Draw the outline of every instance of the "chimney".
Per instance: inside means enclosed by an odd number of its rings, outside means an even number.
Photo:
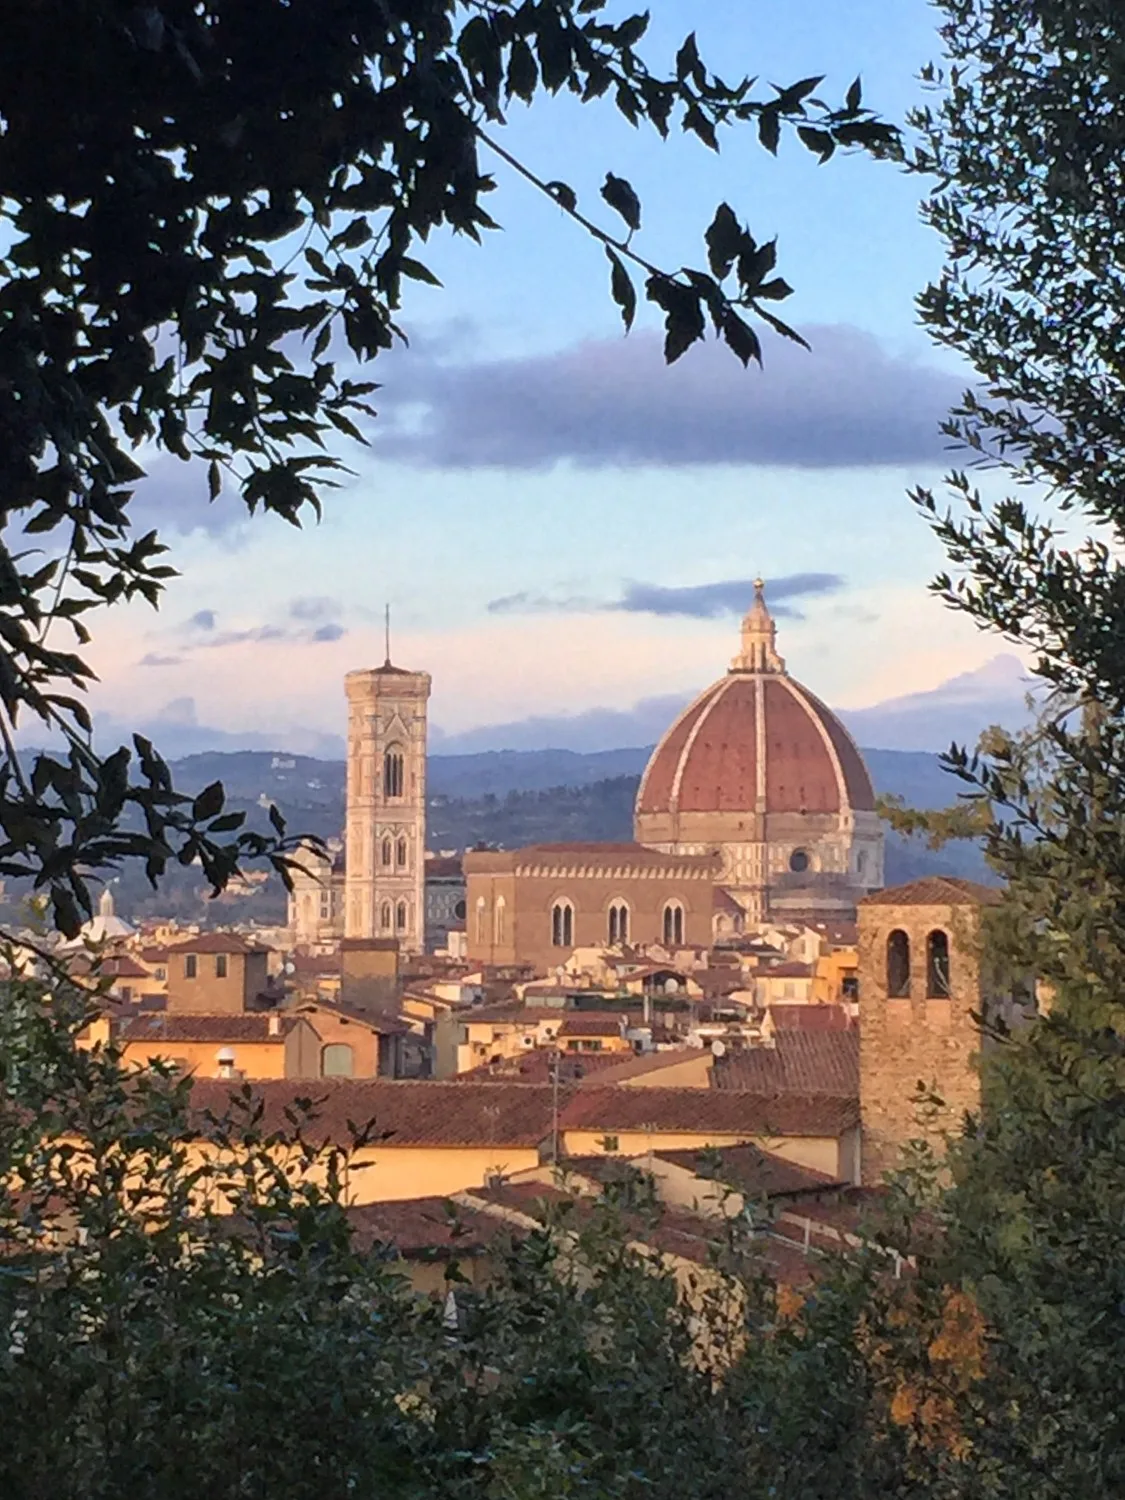
[[[268,1035],[274,1037],[281,1035],[281,1018],[279,1013],[275,1011],[270,1014],[268,1018]]]

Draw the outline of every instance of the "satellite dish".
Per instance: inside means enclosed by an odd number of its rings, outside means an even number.
[[[721,1058],[725,1055],[727,1048],[721,1039],[716,1039],[712,1041],[710,1051],[715,1058]]]

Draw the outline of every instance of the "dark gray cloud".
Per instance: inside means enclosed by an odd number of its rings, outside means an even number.
[[[217,612],[208,608],[197,612],[188,619],[188,626],[197,629],[210,632],[215,629],[217,621]]]
[[[182,664],[183,657],[176,655],[164,655],[157,653],[149,653],[140,659],[138,665],[145,667],[164,667]]]
[[[695,618],[717,618],[725,614],[744,614],[754,596],[754,579],[736,579],[695,586],[670,587],[640,582],[626,583],[622,599],[609,607],[626,612],[645,613],[660,616],[683,616]],[[836,592],[844,586],[843,576],[827,573],[802,573],[771,580],[766,587],[771,612],[776,616],[799,617],[799,612],[782,601],[791,598]]]
[[[619,599],[599,600],[578,596],[555,597],[521,590],[488,602],[490,614],[525,614],[626,612],[668,617],[708,618],[744,614],[754,597],[754,579],[731,579],[702,585],[668,586],[634,580],[625,582]],[[766,592],[771,612],[778,617],[801,618],[800,612],[784,601],[790,599],[834,593],[843,588],[846,580],[839,574],[810,572],[787,575],[767,581]]]
[[[664,366],[659,337],[645,330],[626,339],[591,341],[552,354],[479,362],[455,362],[425,350],[390,355],[374,434],[375,450],[381,456],[433,468],[545,468],[564,460],[583,466],[777,465],[810,468],[931,464],[941,462],[946,449],[937,424],[964,387],[961,378],[925,364],[886,353],[873,336],[846,324],[805,328],[812,352],[781,340],[769,345],[765,369],[744,371],[726,350],[713,342],[698,346],[673,367]]]
[[[347,632],[343,626],[335,622],[328,622],[314,630],[310,638],[313,643],[333,642],[342,638]]]

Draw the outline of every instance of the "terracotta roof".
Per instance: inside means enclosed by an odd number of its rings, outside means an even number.
[[[165,962],[168,952],[167,948],[147,946],[140,949],[140,957],[143,962],[160,965]]]
[[[471,1083],[517,1081],[525,1083],[546,1083],[551,1081],[554,1054],[546,1048],[532,1048],[521,1051],[514,1057],[502,1060],[494,1066],[485,1064],[457,1075],[455,1081]],[[599,1077],[610,1071],[616,1072],[623,1054],[614,1052],[576,1052],[559,1054],[560,1082],[578,1082],[592,1075]]]
[[[354,1023],[378,1034],[393,1035],[405,1033],[412,1028],[397,1016],[381,1012],[365,1012],[355,1007],[335,1002],[316,1000],[298,1002],[294,1009],[299,1013],[308,1016],[315,1028],[315,1017],[317,1013],[338,1018],[347,1023]]]
[[[170,1014],[165,1012],[124,1018],[114,1027],[116,1038],[123,1042],[152,1043],[205,1042],[225,1043],[246,1042],[283,1044],[286,1037],[298,1023],[298,1017],[292,1015],[280,1016],[280,1032],[270,1033],[271,1015],[247,1013],[227,1015],[201,1014]]]
[[[762,978],[812,978],[815,969],[810,964],[793,961],[787,961],[781,963],[767,966],[757,971]]]
[[[849,1030],[854,1024],[852,1018],[841,1004],[774,1004],[769,1007],[769,1014],[775,1028],[779,1030],[813,1031],[817,1032]]]
[[[127,954],[105,956],[101,963],[100,969],[101,975],[116,978],[136,978],[148,980],[152,977],[148,970]]]
[[[1002,900],[1002,891],[998,888],[957,877],[943,876],[928,876],[910,883],[881,890],[864,897],[860,905],[912,905],[935,906],[968,905],[996,905]]]
[[[623,1015],[612,1013],[590,1012],[580,1013],[570,1012],[565,1015],[558,1032],[559,1038],[576,1037],[620,1037],[627,1018]]]
[[[816,1095],[855,1100],[859,1091],[859,1042],[857,1029],[823,1032],[796,1030],[778,1031],[773,1047],[756,1047],[730,1053],[715,1062],[711,1075],[712,1089],[735,1092],[742,1090]]]
[[[607,1065],[598,1070],[596,1082],[600,1085],[614,1085],[654,1073],[688,1062],[705,1063],[709,1056],[705,1049],[681,1047],[626,1056],[619,1053],[599,1053],[583,1055],[584,1060],[603,1059]]]
[[[426,878],[436,878],[459,877],[463,875],[463,862],[460,856],[453,857],[428,855],[425,857],[424,872]]]
[[[616,843],[587,841],[577,842],[536,844],[508,850],[471,851],[465,855],[464,866],[466,873],[502,870],[538,861],[560,865],[571,864],[588,864],[593,860],[603,863],[627,864],[644,869],[662,869],[671,867],[706,872],[718,871],[720,862],[718,854],[683,855],[663,852],[640,843]]]
[[[762,1136],[776,1135],[835,1136],[858,1123],[858,1103],[854,1096],[850,1098],[726,1090],[608,1087],[591,1086],[573,1093],[561,1113],[562,1128],[610,1132],[652,1132],[655,1148],[660,1132]]]
[[[745,910],[726,889],[716,886],[713,893],[713,910],[737,916],[745,916]]]
[[[789,1161],[773,1152],[765,1151],[752,1144],[717,1148],[711,1152],[688,1150],[656,1151],[656,1159],[684,1168],[703,1178],[723,1183],[750,1197],[759,1198],[787,1197],[844,1187],[842,1183],[829,1175]]]
[[[428,1080],[377,1079],[264,1080],[253,1085],[253,1096],[264,1105],[263,1128],[270,1132],[291,1130],[286,1114],[300,1099],[313,1101],[313,1118],[306,1132],[310,1139],[349,1144],[353,1138],[350,1121],[360,1128],[372,1125],[372,1140],[390,1146],[534,1148],[550,1136],[554,1089],[526,1084],[468,1083]],[[196,1080],[192,1092],[192,1106],[222,1116],[231,1098],[231,1085],[219,1080]]]
[[[168,954],[238,954],[267,953],[271,951],[267,946],[247,939],[239,933],[229,932],[206,932],[177,943],[167,949]]]
[[[810,920],[805,925],[813,929],[834,945],[844,947],[854,946],[858,939],[858,927],[855,921],[836,921]]]
[[[561,1022],[570,1013],[562,1006],[542,1007],[514,1005],[504,1006],[456,1009],[457,1020],[466,1023],[482,1023],[524,1025],[533,1026],[541,1022],[555,1020]]]
[[[875,794],[859,751],[839,720],[811,693],[784,673],[754,674],[733,671],[706,689],[672,726],[652,755],[640,786],[636,806],[638,815],[750,811],[757,805],[759,702],[764,716],[766,812],[837,812],[845,808],[873,810]]]
[[[407,1260],[443,1260],[481,1254],[498,1238],[508,1238],[520,1231],[495,1215],[435,1196],[354,1206],[347,1210],[355,1247],[363,1252],[385,1245]]]

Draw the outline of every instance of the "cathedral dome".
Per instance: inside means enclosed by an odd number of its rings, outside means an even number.
[[[636,807],[638,825],[650,818],[681,814],[844,814],[874,810],[874,792],[860,753],[840,721],[819,699],[788,675],[775,647],[775,627],[766,609],[760,580],[754,602],[743,623],[742,649],[726,676],[706,689],[674,722],[654,751],[640,785]]]

